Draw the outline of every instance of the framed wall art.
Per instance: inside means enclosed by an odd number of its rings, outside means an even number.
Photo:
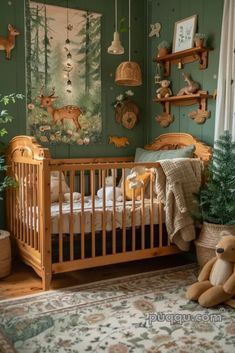
[[[101,101],[101,14],[92,12],[38,3],[26,0],[26,26],[27,48],[27,59],[26,63],[27,75],[28,133],[36,137],[40,142],[53,144],[60,143],[83,145],[101,142],[102,134]]]
[[[173,44],[173,48],[172,53],[185,50],[189,49],[193,47],[194,39],[194,35],[196,30],[197,20],[197,15],[193,15],[193,16],[186,18],[176,22],[175,24],[174,31]]]

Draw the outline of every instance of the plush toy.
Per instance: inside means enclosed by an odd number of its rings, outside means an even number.
[[[106,202],[109,201],[113,201],[113,187],[111,186],[105,186],[105,196]],[[122,201],[122,192],[121,188],[117,187],[115,187],[115,197],[118,202]],[[103,188],[102,188],[98,190],[97,193],[98,198],[103,199]]]
[[[156,94],[157,92],[157,98],[161,99],[162,98],[168,97],[172,95],[172,92],[169,86],[170,85],[170,81],[168,80],[164,80],[160,81],[160,83],[161,87],[157,89]]]
[[[226,303],[234,307],[234,300],[229,301],[235,294],[235,236],[232,235],[226,232],[222,232],[222,237],[216,247],[216,256],[209,260],[204,266],[198,277],[198,282],[189,287],[186,294],[187,299],[196,300],[204,307],[211,307],[222,303]]]

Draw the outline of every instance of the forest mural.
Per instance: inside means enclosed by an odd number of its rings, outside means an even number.
[[[38,3],[27,0],[26,5],[27,66],[27,93],[28,115],[28,132],[43,143],[65,143],[81,145],[100,142],[102,130],[101,105],[101,18],[100,14]]]

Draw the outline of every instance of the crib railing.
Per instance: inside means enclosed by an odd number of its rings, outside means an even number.
[[[27,149],[24,149],[8,158],[9,174],[18,181],[18,188],[8,189],[7,198],[7,211],[8,227],[17,244],[20,255],[26,263],[33,267],[43,280],[43,288],[48,290],[52,274],[62,272],[146,258],[173,253],[179,251],[164,237],[163,226],[163,209],[161,203],[157,203],[154,191],[154,168],[158,167],[156,163],[143,163],[138,166],[144,166],[149,173],[148,188],[148,197],[146,197],[146,188],[141,187],[138,197],[135,189],[131,189],[131,197],[127,200],[127,186],[125,182],[128,170],[137,166],[130,158],[56,160],[47,155],[26,153]],[[55,233],[52,226],[51,195],[51,175],[55,171],[58,175],[57,226]],[[107,190],[105,186],[107,175],[111,181],[111,201],[106,200]],[[118,200],[115,187],[119,183],[123,194],[122,199]],[[102,198],[97,209],[97,189],[101,189]],[[65,182],[68,186],[67,199],[65,204],[63,186]],[[80,194],[80,201],[74,200],[74,192]],[[68,208],[64,218],[64,207]],[[87,219],[90,223],[87,230]],[[90,202],[87,208],[87,198]]]

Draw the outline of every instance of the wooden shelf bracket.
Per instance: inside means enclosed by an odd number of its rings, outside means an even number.
[[[171,113],[171,105],[182,106],[188,106],[192,105],[197,104],[199,105],[197,110],[193,111],[188,114],[189,117],[194,120],[195,123],[200,124],[204,123],[208,117],[209,118],[211,113],[207,109],[207,103],[208,99],[213,98],[213,95],[209,95],[207,91],[199,91],[198,93],[189,95],[177,96],[173,96],[161,99],[155,98],[154,101],[161,104],[163,107],[163,112],[156,117],[156,121],[163,127],[167,127],[174,121],[174,117]]]
[[[163,67],[163,75],[166,77],[170,75],[171,64],[176,64],[179,68],[183,68],[183,65],[189,63],[197,61],[199,62],[199,69],[203,70],[207,68],[208,64],[208,54],[211,49],[202,47],[195,47],[193,48],[178,52],[169,54],[161,57],[155,57],[154,62],[160,63]]]

